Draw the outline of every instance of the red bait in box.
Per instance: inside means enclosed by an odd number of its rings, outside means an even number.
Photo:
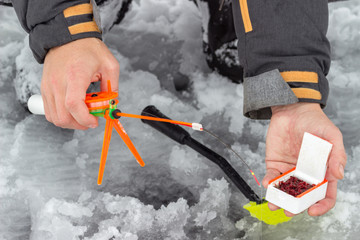
[[[274,186],[277,188],[295,197],[310,189],[316,185],[314,184],[309,184],[306,182],[297,178],[297,177],[292,176],[286,181],[280,181],[278,185]]]

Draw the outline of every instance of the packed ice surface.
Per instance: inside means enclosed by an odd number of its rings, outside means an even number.
[[[275,226],[268,226],[255,220],[242,208],[248,201],[235,187],[224,178],[224,174],[213,164],[190,149],[179,145],[137,120],[120,119],[146,164],[144,168],[140,167],[122,141],[114,131],[110,147],[103,185],[98,186],[96,182],[104,125],[101,119],[99,128],[85,132],[59,129],[47,122],[43,116],[33,116],[26,112],[16,99],[28,97],[29,92],[38,93],[42,68],[33,59],[28,48],[28,39],[18,23],[12,8],[0,7],[0,211],[0,239],[8,240],[27,239],[40,240],[58,239],[116,240],[157,239],[281,239],[291,240],[312,239],[357,239],[360,227],[358,207],[360,203],[359,177],[360,140],[360,110],[358,106],[360,95],[360,1],[350,1],[330,4],[330,23],[328,35],[332,45],[333,61],[329,77],[331,91],[326,112],[342,131],[348,156],[345,179],[339,183],[338,197],[336,207],[323,216],[314,218],[301,213],[289,222]],[[116,26],[106,33],[105,40],[121,64],[119,108],[124,112],[139,113],[146,105],[154,104],[170,118],[200,123],[220,136],[244,157],[260,179],[264,176],[265,136],[268,122],[247,120],[242,115],[243,88],[207,69],[202,50],[201,19],[195,6],[191,1],[175,0],[140,0],[134,2],[131,10],[120,26]],[[259,195],[264,196],[265,191],[259,188],[242,163],[214,139],[204,133],[192,132],[192,136],[226,157]],[[192,83],[191,89],[183,93],[175,92],[172,81],[176,78],[188,78]],[[108,30],[113,15],[108,11],[120,7],[115,3],[102,11],[104,28]]]

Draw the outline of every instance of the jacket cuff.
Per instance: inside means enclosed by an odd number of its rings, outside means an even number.
[[[270,119],[272,114],[271,111],[271,106],[286,105],[296,103],[299,101],[289,86],[284,80],[279,71],[276,68],[275,70],[269,71],[256,76],[250,77],[245,78],[243,83],[244,91],[244,116],[254,119]]]
[[[32,50],[35,58],[39,63],[43,63],[47,52],[52,48],[80,39],[94,37],[100,39],[102,39],[100,28],[94,19],[93,10],[93,5],[89,3],[85,3],[69,7],[49,21],[44,23],[39,24],[31,30],[29,39],[30,47]]]
[[[299,102],[306,102],[319,103],[322,108],[325,107],[329,91],[328,82],[323,74],[315,72],[305,71],[286,71],[280,72],[276,69],[251,77],[244,78],[244,116],[254,119],[270,119],[272,115],[271,108],[273,106],[293,104]]]

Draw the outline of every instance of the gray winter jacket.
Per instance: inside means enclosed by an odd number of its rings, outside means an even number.
[[[237,36],[239,40],[238,47],[240,62],[244,69],[244,116],[256,119],[267,119],[271,117],[271,106],[284,105],[300,102],[309,102],[320,103],[323,108],[326,103],[329,91],[328,82],[326,78],[330,65],[330,46],[326,36],[328,24],[328,0],[233,0],[233,11]]]
[[[23,28],[29,33],[29,42],[35,58],[39,63],[43,63],[45,57],[47,53],[51,48],[65,44],[72,41],[84,38],[93,37],[101,39],[102,38],[100,29],[94,18],[93,11],[94,5],[88,0],[11,0]]]
[[[271,106],[284,105],[300,102],[309,102],[320,103],[323,108],[327,100],[329,89],[326,77],[330,64],[330,47],[326,35],[328,20],[328,0],[232,0],[234,20],[238,39],[238,47],[240,62],[244,69],[244,116],[256,119],[267,119],[271,117]],[[11,0],[23,27],[30,35],[30,46],[38,62],[42,63],[49,49],[79,39],[89,37],[101,38],[101,32],[93,16],[93,4],[88,0]]]

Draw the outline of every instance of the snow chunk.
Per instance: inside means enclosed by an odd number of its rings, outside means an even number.
[[[360,30],[359,32],[360,24],[360,7],[356,1],[351,2],[355,6],[351,7],[340,7],[330,12],[329,21],[329,30],[327,36],[332,46],[332,53],[335,58],[344,57],[348,54],[355,50],[355,51],[360,49]]]
[[[338,201],[335,206],[333,210],[326,214],[320,221],[320,226],[324,232],[334,233],[345,232],[351,231],[351,229],[357,229],[360,227],[360,223],[357,221],[350,221],[347,219],[354,219],[357,212],[357,207],[360,202],[360,194],[356,193],[346,193],[338,189]]]
[[[141,0],[138,2],[133,2],[132,10],[124,20],[124,26],[129,30],[143,32],[158,33],[166,35],[173,35],[181,39],[188,39],[187,29],[189,28],[188,22],[192,20],[193,23],[197,23],[200,30],[199,14],[195,6],[191,1],[175,0]]]
[[[135,233],[142,230],[149,230],[153,225],[154,220],[153,216],[155,213],[153,206],[145,205],[135,198],[127,197],[113,196],[109,194],[105,194],[103,199],[106,209],[109,213],[117,215],[115,217],[107,222],[106,221],[102,222],[102,225],[107,225],[111,222],[122,226],[122,231],[130,232]]]
[[[210,221],[216,218],[217,214],[215,211],[211,211],[207,212],[208,211],[204,211],[199,213],[198,213],[196,218],[195,219],[195,224],[198,226],[203,226],[207,225]]]
[[[34,221],[33,231],[31,239],[42,240],[51,240],[64,239],[75,240],[79,239],[78,237],[83,235],[88,228],[85,226],[80,226],[74,223],[74,218],[91,217],[93,212],[88,208],[84,207],[77,203],[71,203],[53,198],[52,197],[45,205],[34,217],[33,221]]]
[[[186,235],[183,228],[187,222],[187,220],[190,216],[189,207],[186,200],[181,198],[176,202],[170,203],[167,207],[163,206],[156,213],[155,219],[157,220],[157,225],[160,229],[160,231],[167,237],[164,239],[173,240],[178,240],[182,239],[186,237]]]
[[[28,37],[24,39],[24,44],[25,46],[17,57],[16,60],[16,68],[17,74],[14,83],[17,97],[22,103],[26,103],[30,96],[34,94],[40,94],[40,88],[42,72],[42,65],[39,65],[35,60],[31,51],[29,47],[29,43]]]
[[[72,153],[76,152],[76,148],[78,148],[79,140],[77,139],[73,139],[69,141],[65,143],[64,143],[63,147],[63,151],[65,151],[67,153]]]
[[[65,202],[58,206],[58,212],[63,215],[65,216],[69,216],[75,218],[79,218],[83,216],[91,217],[92,216],[92,212],[89,208],[83,207],[78,204]]]
[[[193,185],[197,184],[201,185],[204,184],[204,180],[211,174],[211,170],[208,166],[206,160],[198,155],[195,151],[186,151],[185,149],[175,145],[172,149],[169,159],[169,163],[171,168],[172,177],[182,184],[187,185]]]
[[[232,83],[226,79],[216,73],[213,73],[206,76],[200,73],[196,73],[192,76],[197,79],[194,82],[194,89],[197,95],[198,105],[202,112],[208,114],[212,114],[220,111],[223,112],[227,108],[231,107],[241,109],[242,106],[241,101],[242,100],[238,94],[236,86],[234,88],[234,83]]]
[[[209,187],[204,190],[200,195],[200,200],[198,204],[194,207],[206,210],[212,209],[210,210],[215,211],[219,214],[222,215],[226,215],[228,211],[229,205],[229,201],[231,194],[229,190],[229,185],[227,181],[223,178],[219,180],[216,180],[208,179],[208,183]]]
[[[76,162],[77,166],[81,169],[85,169],[86,167],[86,161],[89,157],[89,155],[85,153],[81,154],[80,156],[76,157]]]

